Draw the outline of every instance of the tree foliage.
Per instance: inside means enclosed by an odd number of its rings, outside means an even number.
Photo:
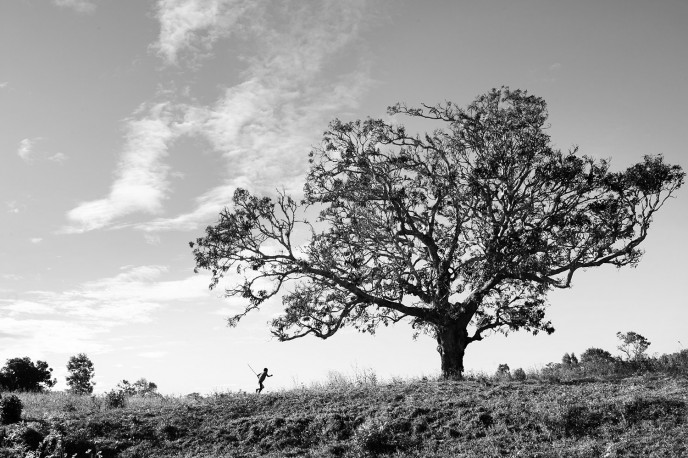
[[[580,155],[576,148],[564,153],[554,148],[546,131],[546,101],[522,91],[503,88],[488,92],[463,109],[452,103],[414,108],[399,104],[388,109],[391,116],[417,118],[438,124],[436,131],[422,135],[410,134],[400,123],[374,119],[331,122],[320,145],[310,153],[310,165],[301,202],[281,192],[275,198],[255,196],[245,189],[236,190],[231,207],[222,211],[216,224],[207,228],[205,236],[191,243],[197,269],[208,269],[212,273],[211,288],[228,275],[226,295],[246,298],[246,308],[229,319],[230,326],[271,298],[281,293],[285,313],[272,321],[272,332],[282,341],[312,335],[326,339],[343,327],[352,326],[364,332],[408,318],[417,332],[427,332],[437,339],[444,375],[461,375],[465,346],[495,331],[554,332],[551,323],[545,319],[546,295],[553,288],[569,288],[576,271],[608,264],[617,266],[636,265],[642,256],[639,246],[646,237],[654,215],[685,180],[681,167],[665,164],[661,156],[650,156],[623,172],[611,172],[608,161]],[[312,221],[305,216],[314,212],[319,216]]]
[[[600,348],[592,347],[585,350],[581,355],[580,362],[584,364],[609,363],[615,361],[615,358],[607,351]]]
[[[150,382],[145,378],[141,378],[132,384],[127,380],[123,380],[117,384],[116,389],[124,393],[125,395],[130,396],[138,395],[142,396],[149,395],[157,395],[157,386],[154,382]]]
[[[69,374],[66,378],[70,391],[77,394],[92,394],[95,383],[93,382],[94,372],[94,367],[92,362],[85,353],[79,353],[78,355],[70,357],[67,366]]]
[[[645,356],[645,352],[651,343],[643,336],[632,331],[630,331],[625,333],[617,332],[617,337],[621,342],[618,348],[626,357],[630,361],[637,361],[643,359]]]
[[[4,367],[0,371],[0,385],[4,390],[13,391],[31,391],[36,392],[48,389],[55,385],[56,380],[52,378],[52,373],[53,369],[49,367],[47,363],[39,360],[34,364],[28,356],[21,358],[14,358],[8,359]]]
[[[573,352],[571,353],[565,353],[562,358],[562,364],[565,366],[577,366],[578,364],[578,359],[574,353]]]

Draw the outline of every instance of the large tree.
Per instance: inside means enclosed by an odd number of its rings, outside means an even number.
[[[327,338],[346,325],[371,333],[378,326],[409,319],[417,331],[430,333],[436,339],[444,376],[462,376],[465,347],[492,332],[523,330],[554,332],[550,322],[545,319],[546,294],[554,288],[569,288],[576,271],[608,264],[616,266],[636,265],[642,256],[639,246],[646,237],[654,215],[685,180],[681,167],[665,164],[661,156],[648,157],[622,172],[612,172],[607,161],[580,155],[576,148],[564,153],[554,148],[547,133],[546,101],[520,90],[501,88],[488,92],[463,109],[452,103],[416,108],[397,105],[388,110],[396,119],[403,115],[437,124],[439,128],[425,135],[411,135],[401,124],[377,119],[331,122],[320,146],[312,150],[303,201],[279,193],[274,197],[258,197],[241,188],[235,192],[231,208],[223,209],[216,224],[207,228],[206,235],[191,243],[197,268],[212,272],[211,288],[227,275],[226,295],[246,298],[246,308],[228,320],[231,326],[274,295],[281,294],[285,313],[272,321],[272,332],[282,341],[310,335]],[[314,221],[307,221],[306,214],[318,214]]]

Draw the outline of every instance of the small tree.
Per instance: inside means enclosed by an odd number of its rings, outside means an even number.
[[[154,382],[150,382],[145,378],[141,378],[135,382],[132,386],[133,389],[136,395],[153,395],[157,394],[157,386]]]
[[[576,366],[578,365],[578,360],[574,353],[565,353],[562,358],[562,364],[567,367]]]
[[[562,358],[562,364],[565,366],[569,366],[572,364],[570,355],[567,353],[565,353]]]
[[[517,368],[513,373],[513,378],[516,380],[521,381],[526,380],[527,376],[525,372],[522,368]]]
[[[272,321],[272,333],[283,341],[311,335],[327,339],[347,325],[372,334],[378,326],[409,320],[416,332],[426,332],[436,339],[444,377],[462,376],[465,348],[492,332],[531,331],[555,331],[545,315],[547,293],[556,288],[570,288],[574,274],[592,267],[637,265],[642,255],[639,245],[646,239],[654,215],[684,182],[682,167],[665,164],[661,156],[650,157],[622,172],[611,172],[607,161],[579,155],[576,148],[566,153],[554,148],[547,133],[546,101],[522,91],[500,88],[480,96],[464,110],[453,103],[415,108],[398,105],[389,108],[390,115],[425,119],[441,126],[429,134],[413,135],[399,123],[376,119],[348,122],[333,120],[320,145],[311,152],[311,164],[304,188],[305,198],[300,202],[280,192],[276,199],[255,196],[242,188],[235,191],[232,208],[221,211],[218,222],[206,229],[206,235],[191,243],[197,268],[212,272],[211,289],[226,275],[233,274],[225,294],[246,299],[245,309],[228,319],[230,326],[271,298],[281,293],[285,313]],[[318,212],[318,220],[311,222],[305,217],[308,206]]]
[[[646,350],[652,344],[645,337],[632,331],[625,333],[617,332],[617,337],[622,343],[617,347],[621,352],[625,354],[628,361],[636,361],[644,359]]]
[[[111,409],[122,408],[126,406],[127,400],[127,393],[120,389],[117,388],[105,393],[105,403],[106,407]]]
[[[115,390],[123,393],[127,396],[142,395],[146,395],[157,394],[157,385],[153,382],[149,382],[146,378],[141,378],[132,384],[127,380],[123,380],[117,385]]]
[[[8,359],[4,367],[0,371],[0,387],[9,391],[41,391],[50,388],[56,384],[56,379],[52,378],[52,373],[53,369],[49,367],[47,363],[39,360],[34,364],[28,356],[21,358],[14,358]]]
[[[69,374],[66,378],[67,383],[71,392],[78,394],[92,394],[95,383],[92,380],[94,376],[94,367],[92,362],[85,353],[79,353],[78,355],[70,357],[67,366]]]

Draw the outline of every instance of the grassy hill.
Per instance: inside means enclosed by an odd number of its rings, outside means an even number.
[[[688,456],[688,377],[653,374],[614,380],[581,380],[566,382],[493,380],[441,381],[423,380],[358,386],[352,382],[262,394],[220,394],[209,396],[130,398],[124,408],[107,408],[104,397],[75,396],[62,393],[20,394],[24,405],[23,422],[0,427],[0,457],[283,457],[444,456],[461,457],[522,456],[555,457]]]

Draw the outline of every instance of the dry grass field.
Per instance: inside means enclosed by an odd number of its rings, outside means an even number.
[[[452,457],[688,457],[688,378],[684,375],[651,374],[620,378],[591,378],[565,381],[531,378],[519,381],[484,376],[462,381],[413,380],[384,383],[334,379],[329,383],[264,394],[229,393],[206,396],[128,398],[124,407],[111,408],[104,396],[76,396],[63,393],[20,394],[24,407],[21,423],[0,426],[0,457],[361,457],[372,456],[413,457],[439,456]]]

